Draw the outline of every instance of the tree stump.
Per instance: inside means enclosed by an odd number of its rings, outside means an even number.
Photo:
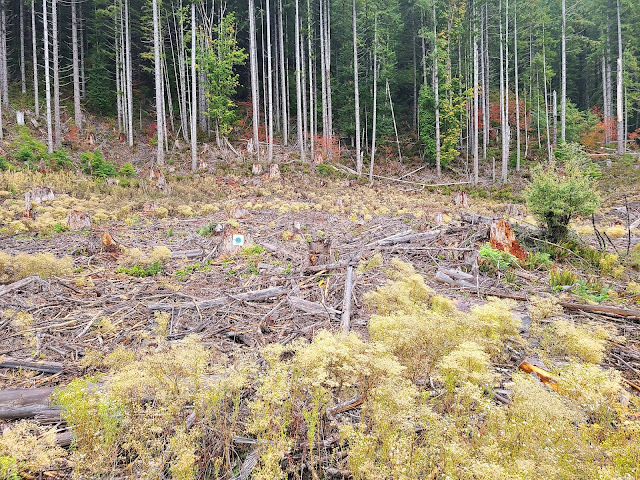
[[[281,178],[280,170],[278,164],[271,164],[269,168],[269,179],[272,180],[276,180]]]
[[[85,230],[91,228],[91,218],[89,212],[83,211],[74,210],[68,213],[67,220],[67,224],[68,228],[72,231]]]
[[[526,260],[527,254],[523,248],[516,239],[512,228],[509,223],[502,219],[501,219],[491,224],[490,230],[490,243],[492,248],[509,253],[522,261]]]
[[[108,253],[119,254],[121,251],[120,246],[113,238],[109,232],[104,231],[94,230],[88,235],[87,252],[90,255],[95,255],[99,253]]]
[[[458,191],[455,195],[453,201],[453,202],[456,206],[464,208],[468,208],[469,206],[468,194],[464,191]]]
[[[150,179],[155,183],[157,188],[165,194],[170,194],[171,190],[170,186],[166,180],[165,176],[161,170],[151,170],[150,175]]]
[[[331,261],[331,238],[329,237],[315,239],[308,243],[308,251],[309,265],[312,266],[329,264]]]
[[[517,218],[524,218],[525,214],[524,210],[522,206],[517,204],[507,204],[506,207],[506,215],[510,217]]]
[[[32,190],[32,199],[31,197],[32,202],[39,203],[41,204],[45,202],[50,202],[54,200],[55,196],[51,188],[47,187],[38,186],[34,186]]]
[[[23,214],[23,217],[28,218],[34,218],[34,213],[32,209],[32,205],[31,194],[30,192],[26,192],[25,195],[25,210]]]
[[[263,172],[263,168],[262,164],[258,163],[253,163],[252,168],[252,174],[255,175],[261,175]]]

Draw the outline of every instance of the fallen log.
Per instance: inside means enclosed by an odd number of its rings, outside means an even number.
[[[409,243],[429,241],[433,240],[438,237],[442,234],[446,232],[447,229],[437,229],[432,231],[388,237],[375,242],[378,245],[382,246],[395,245],[401,243]]]
[[[45,387],[41,388],[17,389],[9,389],[0,391],[0,420],[11,420],[35,417],[38,416],[55,417],[60,415],[60,408],[51,405],[50,395],[54,391],[54,387]]]
[[[147,304],[147,308],[151,311],[167,311],[185,309],[205,309],[221,307],[229,303],[230,299],[242,302],[249,301],[264,301],[281,295],[286,293],[285,287],[277,287],[270,287],[265,289],[231,295],[228,295],[197,301],[173,303],[165,302],[156,302]]]
[[[320,303],[309,301],[299,297],[291,296],[288,299],[290,304],[292,308],[297,309],[309,314],[323,315],[327,315],[333,318],[335,316],[339,313],[337,310],[329,306],[324,305]]]
[[[640,320],[640,310],[629,310],[611,306],[581,304],[572,302],[562,302],[557,302],[563,307],[572,310],[581,310],[586,312],[599,313],[627,318],[628,319],[633,319]]]
[[[193,259],[203,257],[206,252],[202,249],[197,249],[193,250],[189,250],[175,251],[171,253],[171,259],[182,259],[184,258],[189,259]]]
[[[48,282],[47,282],[38,276],[30,276],[7,285],[0,287],[0,297],[15,290],[18,290],[27,286],[32,283],[37,282],[43,287],[47,288],[49,286]]]
[[[0,368],[11,368],[32,370],[44,373],[50,373],[55,374],[63,371],[63,365],[58,362],[35,362],[4,357],[4,359],[0,358]]]
[[[463,288],[477,289],[476,285],[472,284],[466,280],[460,279],[454,279],[452,278],[441,270],[438,270],[435,276],[435,280],[441,283],[444,283],[453,286]]]

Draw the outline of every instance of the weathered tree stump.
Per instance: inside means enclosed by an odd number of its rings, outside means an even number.
[[[263,168],[262,164],[258,163],[253,163],[252,166],[252,174],[255,175],[261,175],[263,172]]]
[[[171,188],[164,175],[161,170],[154,170],[152,169],[150,173],[150,180],[154,182],[157,188],[164,193],[167,194],[171,192]]]
[[[71,231],[75,231],[89,229],[91,226],[91,218],[89,212],[83,211],[74,210],[68,213],[67,220],[67,226]]]
[[[25,210],[23,214],[23,217],[28,218],[34,218],[34,213],[32,209],[32,205],[31,194],[30,192],[25,192]]]
[[[104,231],[94,230],[88,235],[87,252],[90,255],[94,255],[100,253],[108,253],[119,254],[121,251],[120,246],[113,238],[109,232]]]
[[[38,186],[34,186],[32,190],[32,196],[31,201],[37,203],[52,202],[55,198],[54,193],[51,188],[47,187]]]
[[[469,203],[468,194],[464,191],[457,191],[453,199],[453,202],[456,206],[464,208],[468,208],[469,207]]]
[[[271,164],[269,168],[269,179],[272,180],[276,180],[281,178],[280,170],[278,164]]]
[[[329,264],[331,260],[331,237],[324,237],[326,238],[315,239],[308,243],[308,251],[309,265],[312,266]]]
[[[490,243],[492,248],[509,253],[514,256],[523,261],[527,258],[527,254],[523,248],[516,239],[512,228],[509,223],[502,219],[493,222],[490,228]]]
[[[510,217],[517,218],[523,218],[525,217],[525,213],[524,209],[521,205],[517,204],[507,204],[506,207],[506,215]]]

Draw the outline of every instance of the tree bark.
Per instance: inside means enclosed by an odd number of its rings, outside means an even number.
[[[34,112],[36,117],[39,117],[40,112],[39,103],[38,69],[37,50],[36,30],[35,13],[35,0],[32,0],[31,5],[31,29],[32,37],[33,77],[34,99]]]
[[[76,126],[80,131],[82,128],[82,117],[80,101],[80,82],[79,63],[78,46],[77,23],[76,0],[71,0],[72,28],[72,52],[73,74],[74,107],[74,121]]]
[[[160,27],[159,14],[157,0],[153,0],[152,4],[153,14],[154,70],[155,77],[156,117],[157,147],[156,162],[160,167],[164,166],[164,117],[163,119],[164,103],[162,72],[160,49]]]
[[[623,101],[623,64],[622,66],[623,50],[620,11],[621,9],[620,0],[617,0],[617,25],[618,47],[617,70],[617,98],[616,102],[617,116],[617,154],[622,155],[625,151],[625,145],[626,135],[624,130]]]
[[[378,45],[377,22],[377,13],[374,22],[374,34],[373,57],[373,105],[372,126],[371,155],[369,171],[369,181],[371,185],[373,182],[373,176],[376,146],[377,111],[377,94],[378,72],[378,66],[377,53]],[[414,84],[415,82],[415,70],[414,72]],[[415,66],[415,58],[414,60],[414,68]],[[415,54],[415,47],[414,49],[414,56]]]
[[[358,59],[357,36],[356,0],[352,0],[352,21],[353,43],[353,55],[354,77],[354,109],[355,119],[356,163],[356,171],[359,177],[362,173],[363,164],[361,152],[360,123],[359,83],[358,70]]]
[[[1,0],[0,3],[0,88],[1,100],[4,107],[9,108],[9,90],[8,86],[9,84],[8,80],[9,72],[8,67],[7,36],[6,13],[6,0]]]
[[[302,123],[303,119],[302,104],[302,96],[303,98],[301,79],[301,54],[300,49],[299,0],[295,0],[295,50],[296,72],[296,108],[297,136],[298,146],[300,153],[300,157],[303,162],[305,161],[305,152],[303,138],[303,127]]]
[[[284,40],[283,9],[282,0],[279,0],[279,21],[278,23],[279,27],[280,65],[281,108],[282,122],[282,128],[283,142],[284,146],[288,146],[289,128],[289,119],[287,113],[287,85],[286,78],[285,59]]]
[[[437,32],[437,28],[436,7],[434,2],[432,11],[433,21],[433,36],[434,40],[433,57],[433,73],[432,71],[435,109],[435,132],[436,154],[436,174],[437,178],[441,178],[441,155],[440,132],[440,121],[439,98],[439,50]]]
[[[273,101],[273,81],[272,58],[271,29],[270,0],[266,0],[266,38],[267,60],[268,111],[269,122],[268,123],[268,161],[273,162],[273,120],[274,122],[273,110],[274,106]]]
[[[478,109],[479,105],[479,86],[478,45],[477,36],[474,27],[473,42],[473,128],[472,126],[473,134],[473,185],[478,185],[479,169],[479,117],[479,113]],[[473,16],[473,24],[475,27],[475,3],[474,1]]]
[[[520,119],[519,76],[518,53],[517,21],[517,5],[515,0],[514,3],[514,79],[516,119],[516,171],[519,173],[521,164],[521,140]]]
[[[55,145],[57,149],[61,146],[62,138],[61,120],[60,101],[59,55],[57,11],[57,0],[52,0],[52,37],[53,63],[54,99],[54,114],[55,136]]]
[[[195,3],[191,3],[191,8],[191,120],[190,124],[191,130],[190,134],[191,148],[191,168],[193,172],[198,168],[197,161],[197,90],[196,85],[197,81],[196,70],[196,22]],[[253,11],[251,10],[249,15],[253,16]]]
[[[24,1],[21,0],[19,3],[19,13],[20,35],[20,62],[21,84],[21,93],[24,95],[26,92],[26,81],[25,58],[24,22]]]
[[[125,22],[125,54],[126,76],[127,107],[128,121],[128,126],[127,130],[128,134],[128,145],[132,147],[134,142],[133,133],[133,105],[132,68],[131,45],[131,36],[129,22],[129,0],[124,0],[125,12],[124,18]]]
[[[561,77],[561,138],[562,142],[566,142],[566,84],[567,80],[566,75],[567,75],[566,68],[566,0],[562,0],[562,11],[561,56]]]
[[[48,153],[53,153],[52,113],[51,110],[51,95],[50,74],[49,53],[48,30],[48,21],[47,0],[43,0],[43,29],[45,64],[45,80],[46,102],[47,141]]]

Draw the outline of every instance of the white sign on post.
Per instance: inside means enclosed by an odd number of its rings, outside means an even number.
[[[232,242],[234,246],[243,246],[245,241],[244,236],[245,235],[238,234],[234,234],[232,238]]]

